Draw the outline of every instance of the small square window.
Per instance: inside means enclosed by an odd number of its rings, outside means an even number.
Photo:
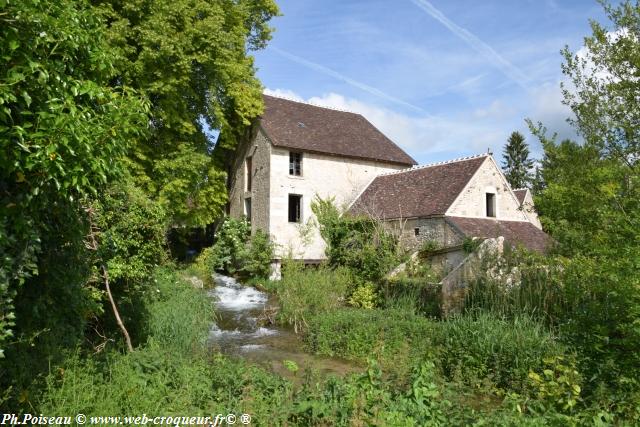
[[[495,194],[491,193],[486,193],[486,216],[489,217],[495,217],[496,215],[496,205]]]
[[[302,176],[302,153],[296,152],[290,152],[289,159],[289,174],[295,176]]]
[[[420,228],[416,227],[415,229],[414,227],[414,234],[415,236],[419,236],[420,234]]]
[[[301,211],[301,203],[302,197],[301,195],[289,194],[288,201],[288,221],[292,223],[300,223],[302,218]]]

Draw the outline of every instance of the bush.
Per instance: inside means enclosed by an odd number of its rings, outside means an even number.
[[[317,198],[312,203],[311,208],[318,220],[321,235],[327,245],[326,254],[330,265],[335,267],[340,266],[348,267],[362,280],[366,281],[377,282],[399,263],[397,239],[389,232],[385,228],[381,222],[368,217],[354,217],[339,211],[332,198],[325,200]]]
[[[212,271],[216,270],[223,271],[229,274],[256,278],[269,278],[271,269],[271,263],[274,256],[274,246],[266,232],[258,230],[251,237],[251,225],[244,219],[238,219],[227,217],[219,228],[216,234],[216,241],[207,257],[212,264]]]
[[[348,301],[350,305],[354,307],[358,307],[368,309],[373,309],[377,303],[378,297],[376,290],[373,284],[369,282],[364,283],[364,284],[357,286],[351,295]]]

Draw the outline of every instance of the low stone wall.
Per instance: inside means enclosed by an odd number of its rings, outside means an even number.
[[[443,317],[460,312],[463,307],[470,282],[474,280],[478,275],[482,266],[482,261],[484,257],[503,253],[504,241],[504,237],[499,237],[485,240],[474,252],[470,254],[445,277],[441,280],[442,298],[441,309]]]

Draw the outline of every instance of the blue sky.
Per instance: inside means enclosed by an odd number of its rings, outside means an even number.
[[[560,50],[567,44],[575,52],[581,47],[584,36],[590,34],[589,19],[606,22],[602,8],[593,0],[474,0],[349,0],[337,1],[279,0],[282,17],[273,18],[274,36],[266,50],[255,52],[258,75],[268,92],[319,104],[361,113],[422,164],[485,152],[490,148],[499,160],[508,135],[516,129],[525,134],[535,157],[540,155],[540,146],[528,132],[524,118],[542,122],[561,137],[574,136],[565,120],[571,112],[562,105],[559,84],[562,79]]]

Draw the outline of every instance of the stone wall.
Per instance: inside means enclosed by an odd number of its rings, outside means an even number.
[[[270,189],[270,213],[269,230],[279,246],[278,256],[290,254],[299,259],[316,260],[325,258],[325,244],[320,235],[316,223],[315,217],[311,211],[311,203],[316,195],[325,198],[333,196],[338,207],[345,207],[353,201],[375,176],[388,172],[404,169],[407,167],[368,160],[353,159],[323,154],[304,152],[302,160],[302,176],[289,176],[289,150],[284,148],[271,147]],[[302,223],[288,223],[288,194],[302,195]]]
[[[259,129],[253,140],[238,147],[238,153],[232,166],[229,194],[230,210],[230,217],[239,218],[245,215],[245,199],[251,198],[252,233],[259,229],[269,232],[270,226],[269,204],[270,180],[270,162],[271,144]],[[252,156],[252,190],[247,192],[247,177],[246,158]]]
[[[491,157],[487,157],[474,176],[445,213],[449,216],[454,216],[486,218],[486,193],[491,193],[495,194],[496,200],[496,219],[511,220],[528,221],[526,215],[519,207],[519,203],[499,168]]]

